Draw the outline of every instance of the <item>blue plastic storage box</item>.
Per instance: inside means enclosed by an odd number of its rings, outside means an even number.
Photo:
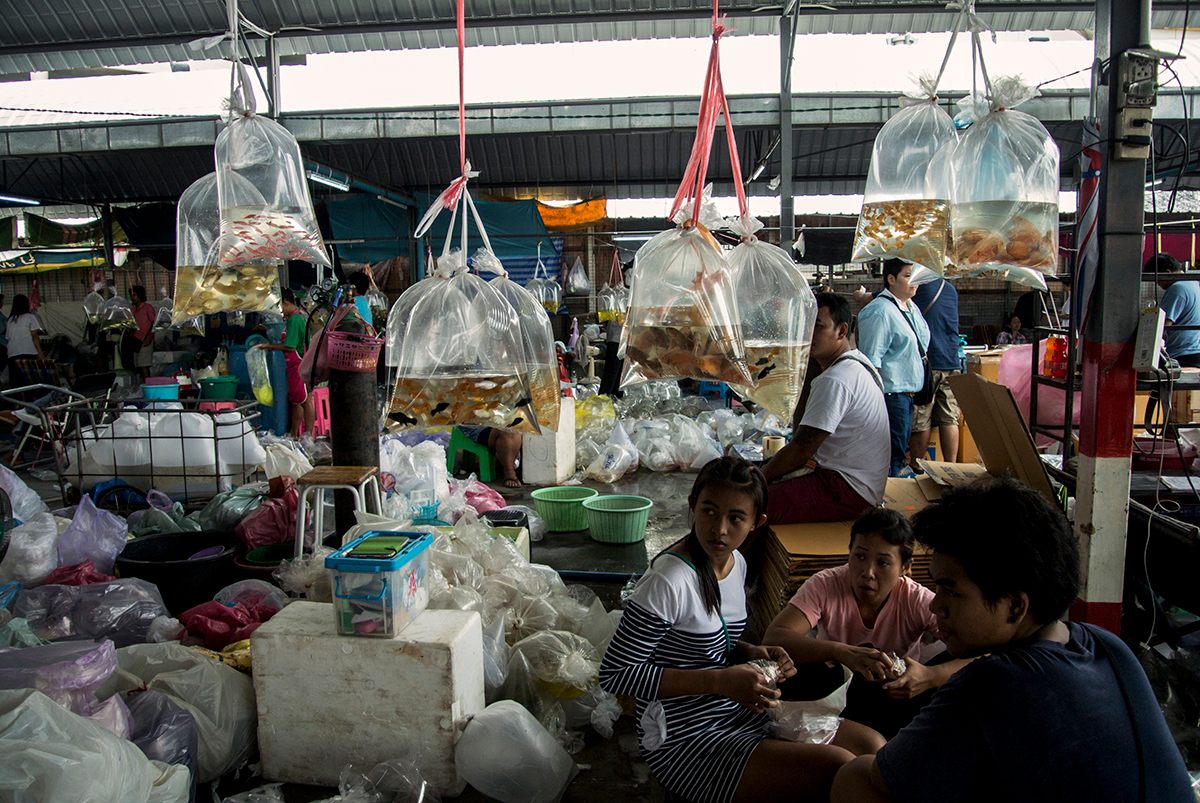
[[[337,629],[340,635],[394,638],[426,608],[428,601],[427,578],[429,550],[434,538],[428,533],[397,531],[371,531],[348,544],[326,558],[325,567],[330,572]]]

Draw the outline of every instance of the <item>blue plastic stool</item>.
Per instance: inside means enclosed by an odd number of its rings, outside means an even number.
[[[729,390],[728,386],[725,382],[715,381],[699,381],[698,386],[698,396],[706,397],[711,394],[727,402],[729,395]]]

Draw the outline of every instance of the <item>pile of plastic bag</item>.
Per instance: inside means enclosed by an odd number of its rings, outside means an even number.
[[[389,435],[382,437],[380,447],[380,477],[381,489],[385,495],[384,509],[391,518],[417,518],[434,504],[443,505],[449,500],[449,479],[445,446],[433,441],[423,441],[411,446],[404,443],[401,437]]]
[[[524,705],[562,743],[576,749],[582,744],[579,734],[571,730],[593,724],[600,733],[611,736],[611,724],[620,713],[614,699],[599,689],[597,682],[600,659],[615,629],[616,620],[586,586],[566,586],[553,568],[529,563],[507,537],[491,537],[488,528],[468,513],[449,532],[439,532],[430,551],[429,608],[479,611],[483,619],[485,682],[488,702],[509,698]]]

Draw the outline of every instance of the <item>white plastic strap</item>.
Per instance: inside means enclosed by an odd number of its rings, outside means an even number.
[[[495,253],[491,245],[485,228],[475,205],[468,191],[464,190],[464,196],[474,219],[485,248],[490,252]],[[464,221],[464,240],[465,238],[466,225]]]

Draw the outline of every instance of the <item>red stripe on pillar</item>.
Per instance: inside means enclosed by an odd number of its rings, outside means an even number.
[[[1070,621],[1092,624],[1103,628],[1119,636],[1121,629],[1122,603],[1114,602],[1088,602],[1077,598],[1070,607],[1068,617]]]
[[[1115,457],[1129,457],[1132,449],[1132,422],[1136,380],[1132,365],[1133,343],[1104,343],[1085,341],[1083,347],[1082,407],[1080,418],[1080,450],[1082,454],[1098,458]]]

